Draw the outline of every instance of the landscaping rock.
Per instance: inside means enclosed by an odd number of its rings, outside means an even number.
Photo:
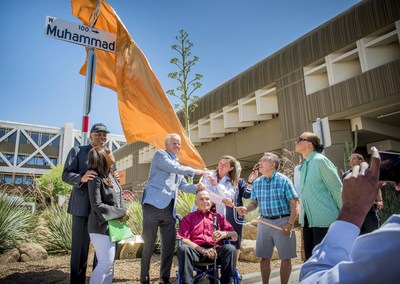
[[[0,265],[4,265],[10,263],[18,262],[19,258],[20,258],[20,254],[18,250],[18,249],[15,248],[7,252],[0,257]]]
[[[34,261],[47,259],[48,255],[46,250],[39,244],[35,243],[24,243],[19,247],[20,259],[18,259],[22,262]]]

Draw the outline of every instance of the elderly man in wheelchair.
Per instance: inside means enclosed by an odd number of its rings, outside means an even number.
[[[220,214],[210,211],[211,205],[211,201],[210,194],[206,191],[199,191],[196,195],[195,203],[197,207],[197,211],[192,212],[182,218],[177,236],[181,243],[178,248],[179,272],[178,279],[178,283],[194,283],[193,271],[196,263],[214,263],[214,270],[218,262],[222,271],[221,277],[216,279],[222,283],[233,283],[235,278],[236,258],[236,248],[228,242],[224,243],[221,241],[228,238],[235,242],[238,236],[229,222]]]

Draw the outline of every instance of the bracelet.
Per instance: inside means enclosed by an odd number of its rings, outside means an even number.
[[[377,200],[377,202],[382,202],[384,200]]]
[[[293,227],[294,225],[288,222],[286,223]]]

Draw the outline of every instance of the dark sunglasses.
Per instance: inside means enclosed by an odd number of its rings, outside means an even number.
[[[310,141],[308,139],[301,137],[297,137],[299,138],[296,138],[295,142],[299,143],[303,141]]]

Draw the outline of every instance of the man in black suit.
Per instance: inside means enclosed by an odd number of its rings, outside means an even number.
[[[87,182],[96,177],[96,172],[91,170],[87,171],[88,152],[93,147],[106,145],[108,131],[105,125],[101,123],[97,123],[92,126],[90,133],[90,145],[78,146],[71,149],[65,162],[62,178],[63,181],[73,186],[67,212],[72,215],[72,241],[70,267],[70,283],[85,283],[86,275],[87,262],[90,240],[87,227],[90,208],[89,195],[87,191]]]

